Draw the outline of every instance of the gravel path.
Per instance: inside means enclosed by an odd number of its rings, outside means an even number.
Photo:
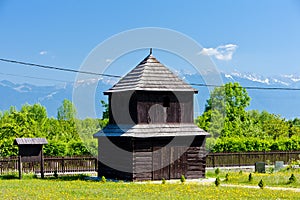
[[[206,178],[204,179],[192,179],[186,180],[186,183],[194,183],[206,185],[214,183],[215,179],[216,178]],[[220,187],[236,187],[243,188],[256,189],[260,189],[260,187],[259,186],[247,185],[241,185],[225,184],[221,183]],[[295,188],[279,187],[275,187],[265,186],[265,189],[276,190],[280,190],[291,191],[300,192],[300,188]],[[160,184],[163,182],[161,181],[150,181],[148,182],[136,182],[134,183],[141,184],[145,184],[149,183]],[[180,182],[180,180],[166,180],[166,183],[175,184],[181,183]]]
[[[265,189],[276,190],[280,190],[291,191],[300,192],[300,188],[294,188],[278,187],[273,187],[265,186],[264,190]],[[240,187],[245,188],[256,189],[260,189],[259,186],[242,185],[237,185],[227,184],[221,184],[221,186],[228,187],[237,187],[242,188]]]

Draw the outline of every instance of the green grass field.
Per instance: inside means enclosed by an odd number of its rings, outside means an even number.
[[[22,180],[12,179],[0,180],[0,199],[140,199],[207,199],[287,199],[299,199],[300,193],[291,191],[278,191],[266,189],[257,189],[225,187],[222,186],[216,187],[211,183],[206,185],[191,183],[160,184],[146,183],[142,184],[138,183],[110,182],[103,183],[94,181],[74,180],[74,177],[69,179],[44,179],[26,178]]]
[[[211,170],[206,173],[206,176],[209,177],[214,178],[218,176],[223,180],[225,179],[225,176],[227,172],[229,176],[229,181],[224,181],[220,184],[228,184],[249,185],[253,185],[257,186],[258,182],[262,179],[265,182],[266,186],[279,187],[296,188],[300,188],[300,169],[295,169],[297,170],[284,170],[279,172],[269,173],[252,173],[253,180],[249,182],[249,176],[250,172],[232,172],[224,170],[221,170],[219,175],[216,175],[214,170]],[[295,183],[288,183],[291,174],[294,174],[297,180]]]

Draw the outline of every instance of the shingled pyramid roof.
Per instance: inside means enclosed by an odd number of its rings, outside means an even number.
[[[154,57],[150,50],[150,54],[142,61],[132,70],[127,74],[117,83],[111,88],[108,91],[104,92],[106,94],[114,92],[129,91],[139,90],[146,91],[191,91],[197,93],[197,90],[193,88],[188,84],[182,80],[170,70],[162,64]]]

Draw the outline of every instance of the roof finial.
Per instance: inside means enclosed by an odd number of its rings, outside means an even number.
[[[152,55],[152,48],[150,48],[150,55]]]

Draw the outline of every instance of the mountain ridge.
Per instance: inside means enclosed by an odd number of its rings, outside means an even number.
[[[22,105],[27,103],[30,104],[39,103],[45,106],[47,109],[49,116],[56,117],[57,109],[61,104],[64,99],[72,100],[72,93],[74,88],[83,86],[87,87],[94,84],[97,84],[97,90],[95,96],[95,104],[97,111],[97,116],[101,117],[102,107],[99,101],[108,99],[103,94],[103,92],[112,86],[118,79],[112,79],[108,80],[104,79],[98,80],[90,80],[73,83],[66,83],[63,85],[59,84],[51,86],[39,86],[26,83],[21,84],[15,83],[5,80],[0,80],[0,94],[2,94],[4,98],[0,101],[0,111],[8,110],[12,106],[16,106],[19,110]],[[271,113],[278,114],[289,119],[300,116],[300,91],[270,90],[251,90],[247,89],[248,93],[252,100],[248,109],[250,110],[255,109],[260,111],[265,110]],[[223,83],[234,82],[239,82],[244,87],[255,87],[272,88],[276,87],[281,88],[300,88],[300,76],[292,75],[264,76],[252,73],[243,73],[235,71],[231,73],[220,73]],[[206,101],[209,97],[209,90],[205,87],[194,86],[199,90],[197,98],[199,109],[196,115],[202,114]],[[200,74],[187,74],[180,72],[177,74],[188,83],[195,83],[206,84]]]

